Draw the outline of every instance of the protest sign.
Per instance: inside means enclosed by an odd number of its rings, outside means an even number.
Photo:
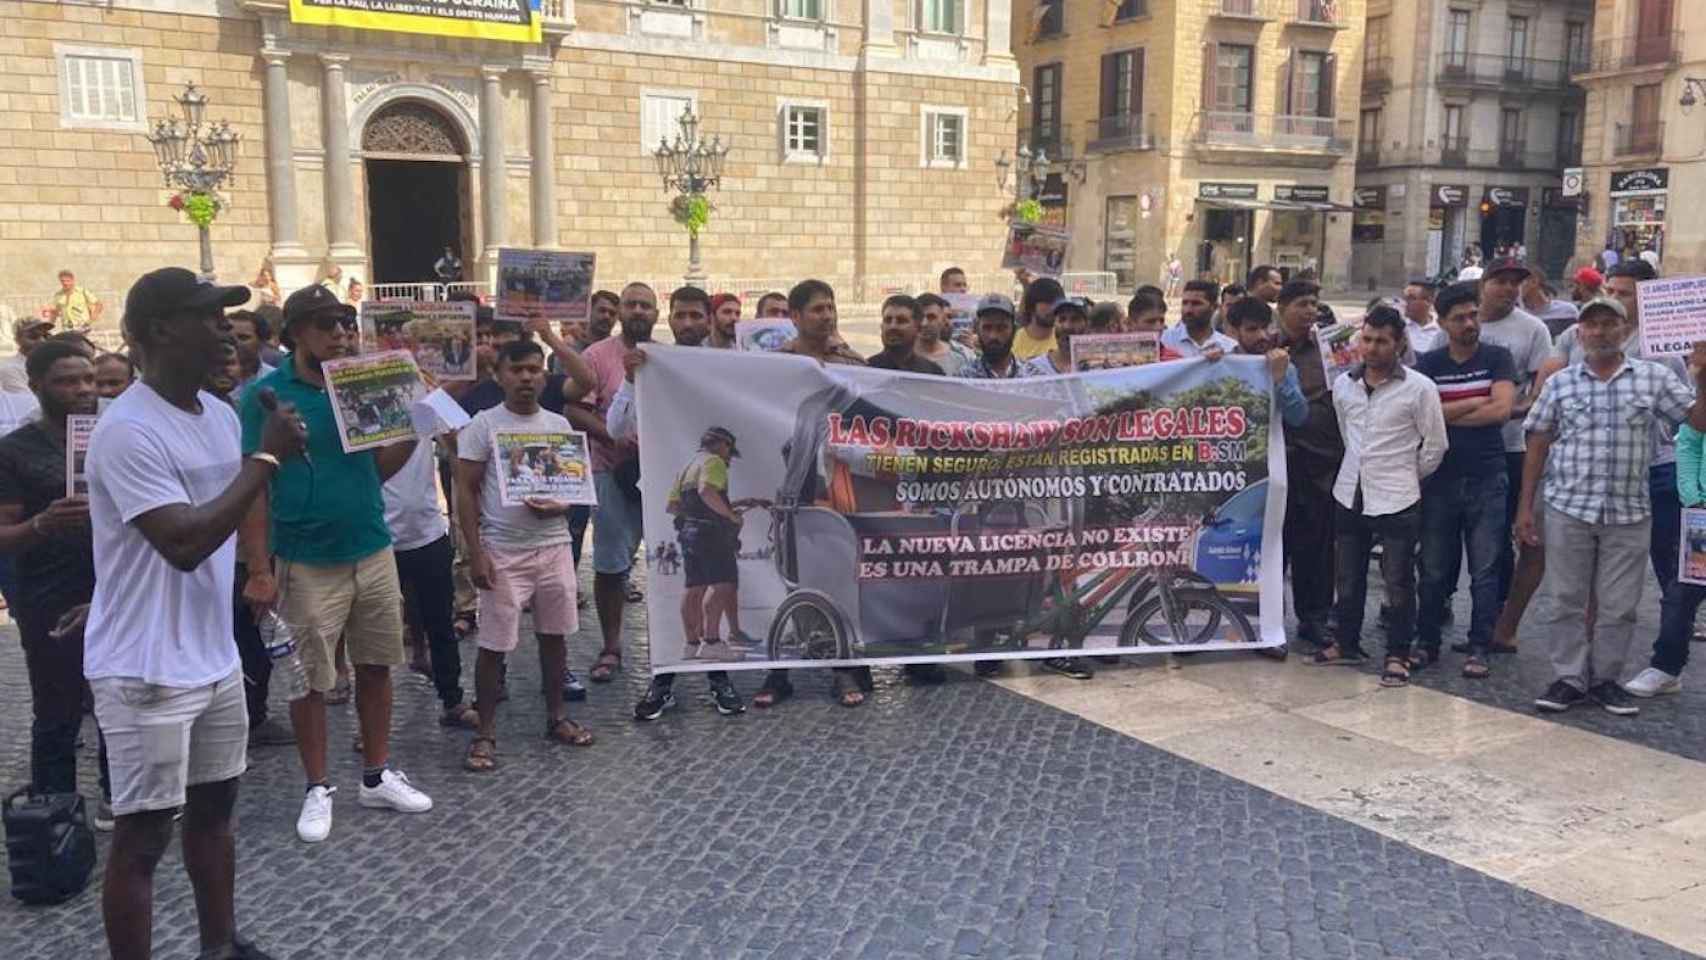
[[[1361,362],[1360,326],[1355,324],[1336,324],[1329,327],[1315,329],[1326,382],[1330,386],[1338,377]]]
[[[894,378],[885,371],[816,364],[805,358],[657,346],[637,378],[652,666],[658,672],[1060,656],[1081,649],[1088,653],[1245,649],[1283,643],[1280,527],[1284,510],[1284,443],[1276,420],[1270,424],[1270,380],[1262,357],[1228,356],[1218,363],[1154,364],[1046,378],[985,381],[922,377]],[[688,569],[738,569],[739,620],[757,644],[721,643],[714,654],[688,640],[680,613]],[[679,479],[698,461],[699,490],[707,480],[745,520],[740,526],[668,507]],[[764,391],[730,390],[729,384],[760,383]],[[707,453],[723,462],[704,468]]]
[[[360,305],[360,342],[365,352],[405,349],[414,355],[419,369],[439,382],[476,380],[476,357],[475,304],[467,301],[366,301]]]
[[[416,432],[411,410],[423,393],[422,384],[413,356],[405,349],[323,361],[322,366],[342,447],[348,454],[413,438]]]
[[[1112,334],[1077,334],[1072,336],[1070,342],[1072,369],[1077,372],[1134,366],[1157,361],[1160,351],[1159,334],[1154,332],[1135,332]]]
[[[1678,580],[1685,583],[1706,586],[1706,509],[1685,507],[1682,511],[1682,524],[1679,557]]]
[[[1692,352],[1694,344],[1706,340],[1706,277],[1686,277],[1643,281],[1637,284],[1637,296],[1643,357],[1687,355]]]
[[[496,319],[524,322],[541,319],[554,322],[589,319],[595,268],[595,254],[571,252],[503,248],[499,252],[498,299],[495,311]]]
[[[66,439],[65,443],[67,472],[67,496],[88,496],[88,485],[85,466],[90,439],[98,421],[97,416],[72,414],[66,417]]]
[[[1038,276],[1057,276],[1064,270],[1070,239],[1067,231],[1041,227],[1029,227],[1014,225],[1010,229],[1001,265],[1003,269],[1025,269]]]
[[[531,497],[560,503],[596,504],[589,453],[585,434],[577,431],[547,432],[512,430],[494,430],[493,435],[494,462],[497,467],[503,505],[520,507]]]
[[[980,298],[977,294],[963,293],[952,293],[940,295],[949,303],[948,318],[953,336],[975,331],[976,309]]]
[[[736,339],[737,349],[742,351],[775,352],[797,336],[797,331],[791,320],[742,320],[736,322]]]

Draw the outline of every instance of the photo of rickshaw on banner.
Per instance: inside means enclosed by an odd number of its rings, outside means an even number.
[[[654,672],[1051,657],[1080,650],[1095,654],[1255,649],[1284,643],[1280,535],[1284,506],[1284,446],[1262,357],[1177,361],[1053,377],[992,381],[959,380],[856,367],[823,367],[804,357],[647,345],[649,360],[637,378],[651,652]]]

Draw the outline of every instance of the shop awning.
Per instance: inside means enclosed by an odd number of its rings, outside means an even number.
[[[1221,198],[1202,198],[1198,197],[1197,203],[1212,208],[1249,210],[1274,208],[1274,203],[1270,201],[1247,199]]]
[[[1216,198],[1197,198],[1197,202],[1204,206],[1214,208],[1252,210],[1260,209],[1271,210],[1325,212],[1351,212],[1353,208],[1347,205],[1325,201],[1267,200]]]
[[[1273,201],[1274,208],[1287,208],[1326,212],[1353,212],[1353,207],[1343,204],[1327,201],[1304,200],[1304,201],[1291,200],[1287,201]]]

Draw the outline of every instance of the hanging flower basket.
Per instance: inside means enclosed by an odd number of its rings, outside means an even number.
[[[1033,225],[1041,220],[1043,213],[1042,205],[1035,199],[1028,199],[1015,203],[1013,207],[1013,219],[1020,224]]]
[[[217,192],[184,190],[169,195],[166,201],[166,205],[182,214],[186,220],[200,228],[207,228],[228,204],[228,200]]]
[[[696,238],[700,232],[708,223],[709,217],[714,208],[704,195],[679,195],[670,203],[670,212],[676,222],[686,228],[691,236]]]

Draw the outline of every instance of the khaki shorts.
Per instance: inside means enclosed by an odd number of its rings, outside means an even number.
[[[395,666],[404,662],[401,593],[392,549],[387,547],[351,564],[319,565],[279,561],[279,614],[294,630],[309,689],[323,693],[332,690],[336,683],[335,649],[340,635],[344,638],[349,661],[354,665]]]
[[[188,786],[221,782],[240,776],[246,768],[248,721],[241,671],[235,671],[216,683],[194,688],[167,687],[131,678],[101,678],[90,681],[97,723],[106,740],[114,814],[120,816],[184,806]]]

